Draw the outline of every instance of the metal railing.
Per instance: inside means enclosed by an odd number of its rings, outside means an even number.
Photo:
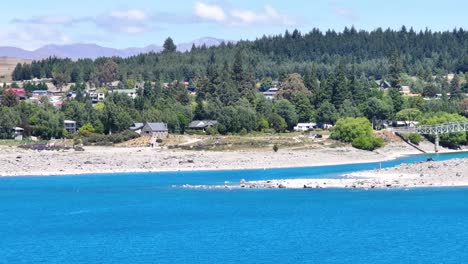
[[[464,132],[468,131],[468,122],[450,122],[448,123],[432,125],[423,125],[411,127],[396,128],[392,128],[394,132],[403,133],[416,133],[428,135],[438,135],[442,134],[460,132]]]

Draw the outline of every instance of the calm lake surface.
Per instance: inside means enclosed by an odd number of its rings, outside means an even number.
[[[22,177],[0,178],[0,263],[414,263],[468,263],[468,188],[451,188],[379,190],[304,189],[300,190],[192,190],[170,187],[185,184],[221,184],[227,181],[238,183],[240,179],[252,180],[281,178],[336,177],[340,174],[365,169],[370,169],[426,160],[428,155],[406,157],[388,162],[306,168],[234,171],[118,174],[48,177]],[[468,153],[434,155],[435,160],[468,157]]]

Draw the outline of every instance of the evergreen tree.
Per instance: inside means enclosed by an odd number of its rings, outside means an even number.
[[[351,117],[355,118],[361,116],[361,114],[358,108],[355,105],[354,106],[352,101],[348,99],[345,99],[338,112],[341,117]]]
[[[354,75],[351,77],[350,84],[350,88],[353,102],[357,105],[359,105],[363,103],[367,100],[368,95],[366,91],[366,89],[367,89],[362,81],[362,79],[358,78]]]
[[[143,90],[143,97],[148,98],[152,98],[154,96],[154,92],[151,82],[148,81],[144,83]]]
[[[241,97],[246,98],[247,98],[249,102],[253,103],[255,99],[256,87],[255,89],[256,81],[255,74],[255,70],[252,64],[249,64],[249,65],[244,73],[244,78],[241,85]]]
[[[234,62],[232,68],[232,80],[236,83],[234,84],[239,85],[244,79],[244,69],[242,49],[237,49],[236,54],[235,52]]]
[[[395,112],[398,112],[402,110],[404,102],[404,99],[400,92],[396,89],[391,89],[389,93],[389,97],[391,98]]]
[[[317,115],[316,119],[317,123],[322,124],[335,124],[338,114],[335,107],[330,102],[326,101],[322,102],[317,110]]]
[[[423,96],[426,97],[436,97],[439,92],[440,92],[438,88],[435,84],[431,83],[424,88],[423,92]]]
[[[171,53],[176,52],[177,47],[176,46],[173,41],[172,38],[168,37],[165,41],[163,45],[163,53]]]
[[[12,74],[12,77],[13,81],[17,81],[22,80],[23,76],[22,64],[20,63],[18,63],[14,70]]]
[[[203,101],[197,100],[196,105],[196,107],[194,113],[194,120],[204,120],[206,118],[207,114],[205,110],[204,104]]]
[[[240,96],[239,90],[238,90],[234,84],[230,75],[230,69],[228,64],[225,60],[223,67],[223,69],[221,73],[221,80],[219,89],[217,91],[217,95],[220,101],[225,105],[233,105],[239,100]]]
[[[312,119],[311,117],[313,110],[313,108],[307,96],[303,93],[299,93],[293,97],[292,102],[295,107],[297,115],[298,115],[299,122],[308,122]]]
[[[275,106],[275,112],[285,120],[287,124],[288,129],[293,129],[293,128],[297,123],[299,119],[299,118],[296,112],[294,105],[287,100],[283,99],[280,99],[275,101],[274,108]]]
[[[400,88],[401,86],[401,74],[403,70],[403,67],[400,55],[399,55],[395,53],[390,57],[390,63],[389,80],[392,87],[393,88]]]
[[[334,85],[333,84],[333,89],[332,100],[334,105],[340,108],[344,100],[352,98],[350,92],[348,88],[348,80],[345,73],[343,64],[340,64]]]
[[[304,76],[304,84],[310,93],[311,97],[311,101],[315,106],[318,102],[320,94],[320,84],[317,78],[317,70],[315,64],[310,68],[310,72],[306,70],[306,72]]]
[[[335,83],[335,76],[333,72],[330,72],[327,77],[327,78],[322,80],[320,84],[320,90],[318,98],[316,107],[318,108],[320,104],[326,101],[330,102],[332,99],[333,91]]]
[[[460,80],[457,74],[454,74],[454,76],[451,82],[450,83],[450,100],[458,100],[463,98],[463,95],[461,91]]]
[[[217,87],[219,84],[219,75],[218,71],[214,52],[212,52],[210,56],[210,58],[208,62],[206,72],[206,76],[208,81],[207,88],[205,92],[206,93],[212,95],[216,94]]]

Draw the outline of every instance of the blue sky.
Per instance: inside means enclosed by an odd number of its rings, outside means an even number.
[[[15,46],[31,50],[49,44],[92,43],[115,48],[140,47],[152,44],[161,45],[166,37],[171,36],[176,43],[189,42],[197,38],[210,36],[229,40],[254,39],[263,35],[279,34],[288,29],[296,28],[303,32],[307,32],[316,27],[322,30],[333,29],[340,31],[346,26],[354,26],[358,29],[372,30],[378,27],[399,29],[403,25],[419,30],[427,27],[432,30],[451,30],[456,27],[468,28],[466,13],[468,9],[468,1],[464,0],[427,1],[421,0],[291,0],[246,0],[184,1],[174,0],[170,1],[148,0],[79,0],[73,1],[51,0],[15,0],[3,5],[0,21],[0,46]]]

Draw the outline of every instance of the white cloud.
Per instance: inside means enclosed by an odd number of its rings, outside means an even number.
[[[114,10],[104,14],[102,14],[94,18],[89,18],[88,20],[96,25],[100,28],[106,31],[111,32],[115,32],[129,34],[138,34],[145,33],[151,31],[155,28],[154,25],[153,17],[146,14],[143,10],[135,9],[131,9],[127,10]]]
[[[64,26],[71,25],[78,21],[71,16],[63,15],[52,15],[50,16],[44,16],[27,19],[16,19],[12,20],[13,23],[22,24],[35,24],[54,25],[62,25]]]
[[[131,10],[119,11],[113,11],[110,13],[110,17],[117,19],[123,20],[134,21],[143,21],[147,19],[147,16],[144,11],[136,9],[129,9]]]
[[[259,11],[235,8],[226,13],[222,6],[216,5],[211,5],[200,2],[196,2],[194,6],[194,15],[204,20],[210,20],[210,21],[223,23],[231,25],[251,25],[255,24],[270,25],[285,25],[290,26],[295,24],[294,20],[286,15],[282,14],[270,5],[266,5],[263,10]]]
[[[20,47],[31,50],[35,49],[50,43],[59,44],[68,44],[73,43],[73,39],[69,36],[64,33],[59,29],[53,25],[37,24],[26,24],[22,25],[6,26],[0,33],[0,46],[9,46]]]
[[[243,23],[250,24],[258,21],[259,19],[259,18],[255,12],[248,10],[234,10],[232,11],[231,12],[231,16],[236,19]]]
[[[196,2],[194,8],[194,14],[200,18],[208,20],[212,20],[214,21],[221,22],[226,20],[226,15],[222,7],[215,5],[211,5],[200,2]]]
[[[257,12],[250,10],[241,10],[237,9],[230,12],[233,19],[234,24],[254,24],[275,25],[283,25],[290,26],[296,24],[295,21],[287,16],[280,13],[274,8],[270,5],[266,5],[261,12]]]

